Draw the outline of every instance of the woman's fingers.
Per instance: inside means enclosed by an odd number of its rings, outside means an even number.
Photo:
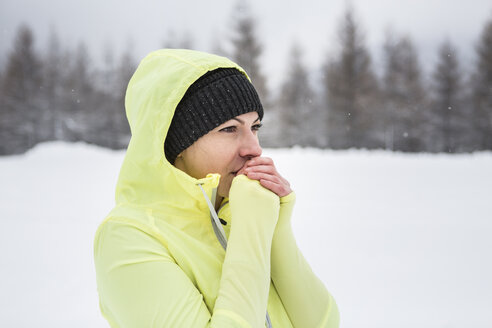
[[[249,166],[245,168],[245,170],[246,174],[250,172],[256,172],[265,173],[277,176],[281,179],[283,183],[288,185],[290,186],[289,182],[281,176],[273,165],[258,165],[254,166]]]
[[[246,172],[251,172],[255,171],[256,172],[260,172],[272,174],[278,174],[274,166],[270,165],[257,165],[255,166],[249,166],[246,168],[245,169]]]
[[[253,178],[257,180],[262,179],[268,180],[279,184],[282,183],[283,183],[280,179],[279,177],[267,173],[255,172],[251,171],[247,173],[247,175],[248,177]]]
[[[247,162],[245,162],[238,172],[235,174],[238,175],[242,174],[246,175],[245,169],[247,168]]]
[[[241,168],[236,174],[236,175],[245,174],[246,176],[245,168]]]
[[[268,157],[255,157],[246,162],[246,166],[263,165],[272,165],[274,164],[272,159]]]
[[[283,184],[278,184],[272,181],[263,179],[260,179],[260,184],[266,188],[270,190],[276,194],[280,197],[283,197],[291,193],[291,189],[290,188],[286,188]]]
[[[242,174],[246,175],[251,179],[258,180],[262,186],[270,190],[276,194],[280,197],[290,194],[292,191],[290,187],[290,183],[279,174],[276,169],[274,163],[272,159],[268,157],[255,157],[245,162],[244,166],[237,172],[237,175]]]
[[[282,179],[277,176],[266,173],[256,172],[252,172],[246,173],[248,177],[255,180],[259,180],[262,185],[277,194],[278,196],[283,197],[291,192],[290,185],[283,182]]]

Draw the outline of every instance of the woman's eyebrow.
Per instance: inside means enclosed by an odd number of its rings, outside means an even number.
[[[243,125],[244,125],[244,121],[238,118],[232,118],[237,121]],[[258,116],[258,118],[252,123],[254,123],[259,120],[260,120],[260,116]]]

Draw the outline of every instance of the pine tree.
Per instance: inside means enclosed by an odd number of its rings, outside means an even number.
[[[379,143],[374,135],[377,122],[375,112],[378,91],[377,80],[371,68],[371,57],[364,43],[364,37],[359,26],[355,20],[353,10],[349,8],[345,13],[339,32],[339,39],[341,47],[340,54],[325,65],[325,80],[328,111],[328,120],[327,127],[329,147],[336,149],[354,147],[366,147],[371,148],[378,147]]]
[[[267,88],[266,80],[261,70],[260,63],[260,59],[263,49],[256,35],[256,22],[250,10],[248,3],[244,0],[239,0],[236,4],[233,19],[234,25],[233,30],[234,34],[231,39],[232,45],[232,58],[241,66],[245,69],[255,87],[259,94],[261,100],[264,105],[268,104],[269,100],[269,96]]]
[[[476,48],[477,58],[475,71],[472,77],[472,89],[473,119],[474,129],[476,132],[476,150],[492,150],[492,18],[484,26],[479,42]]]
[[[12,51],[9,55],[5,74],[2,83],[3,102],[0,111],[0,154],[6,154],[22,152],[34,146],[38,141],[38,129],[36,122],[39,108],[38,103],[40,92],[41,82],[41,62],[34,48],[34,36],[30,28],[26,25],[21,25],[18,30],[14,42],[14,46]]]
[[[311,88],[307,70],[302,62],[302,52],[299,44],[294,44],[291,49],[290,53],[287,73],[288,75],[282,86],[279,101],[279,115],[278,119],[280,127],[280,140],[282,140],[282,146],[291,146],[295,145],[306,146],[318,146],[322,142],[317,139],[324,134],[319,128],[320,119],[318,113],[315,112],[314,99],[314,93]]]
[[[435,129],[431,139],[435,144],[434,146],[430,145],[432,150],[448,152],[455,152],[463,149],[464,138],[469,129],[466,124],[467,122],[467,110],[463,101],[463,88],[461,76],[462,76],[457,57],[457,51],[450,41],[446,40],[441,45],[439,49],[439,59],[432,76],[433,80],[432,114],[431,123]]]
[[[116,87],[114,92],[115,94],[116,111],[114,117],[116,136],[116,141],[115,148],[125,148],[128,144],[130,136],[130,128],[126,117],[125,104],[125,99],[126,89],[130,79],[137,67],[137,64],[131,52],[132,47],[128,46],[127,50],[121,55],[116,72]]]
[[[88,128],[93,128],[103,121],[97,114],[101,107],[101,99],[96,97],[97,95],[94,83],[94,76],[91,66],[91,61],[86,43],[80,42],[75,51],[71,56],[72,60],[69,64],[66,79],[64,82],[64,92],[63,105],[65,118],[64,123],[66,130],[66,136],[69,141],[79,141],[84,140],[93,143],[97,143],[97,134],[88,132]]]
[[[426,95],[423,88],[420,67],[416,50],[411,40],[407,37],[402,37],[396,41],[393,36],[388,35],[384,47],[385,60],[384,83],[383,93],[384,97],[384,107],[385,113],[384,117],[385,145],[386,149],[414,152],[420,151],[425,149],[425,144],[424,135],[427,133],[428,127],[425,117]]]
[[[107,59],[104,65],[96,75],[97,79],[92,78],[94,81],[94,89],[90,91],[89,101],[82,107],[83,123],[84,134],[80,137],[85,141],[113,149],[120,149],[125,148],[128,144],[130,136],[130,130],[126,116],[124,102],[127,85],[132,75],[136,68],[136,64],[131,54],[132,45],[129,43],[126,50],[117,57],[113,55],[112,48],[107,47],[105,59]]]
[[[43,81],[42,100],[43,114],[40,118],[44,131],[42,140],[64,140],[62,123],[63,111],[61,100],[63,91],[63,71],[67,63],[66,58],[63,54],[58,36],[55,30],[52,27],[49,38],[47,49],[43,58],[43,65],[42,76]]]

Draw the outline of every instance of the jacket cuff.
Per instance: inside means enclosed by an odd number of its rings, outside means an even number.
[[[280,204],[289,203],[287,202],[295,201],[296,197],[296,195],[294,191],[293,191],[286,196],[280,197]]]

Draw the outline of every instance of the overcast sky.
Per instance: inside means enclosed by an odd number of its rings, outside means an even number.
[[[109,46],[118,54],[130,41],[133,45],[134,55],[138,61],[149,52],[161,47],[169,31],[173,30],[179,36],[188,33],[199,50],[210,51],[214,41],[230,37],[231,17],[236,2],[232,0],[182,1],[152,0],[131,1],[125,0],[0,0],[0,61],[4,63],[17,28],[23,22],[29,24],[35,33],[37,46],[41,51],[46,44],[51,26],[56,29],[64,45],[75,47],[79,41],[88,43],[93,60],[102,62],[103,50]],[[474,60],[473,48],[486,21],[492,19],[492,2],[488,0],[468,0],[464,1],[442,0],[351,0],[356,16],[365,30],[367,43],[376,65],[381,61],[381,50],[386,30],[390,28],[397,33],[409,35],[416,44],[424,68],[430,69],[435,62],[438,45],[448,37],[459,49],[459,55],[464,66],[469,66]],[[295,38],[304,48],[305,62],[312,71],[319,69],[325,57],[334,51],[337,39],[336,32],[347,3],[343,0],[305,0],[301,1],[283,0],[250,0],[250,7],[257,20],[257,33],[264,47],[262,62],[263,68],[268,76],[270,85],[276,85],[283,76],[289,49]]]

